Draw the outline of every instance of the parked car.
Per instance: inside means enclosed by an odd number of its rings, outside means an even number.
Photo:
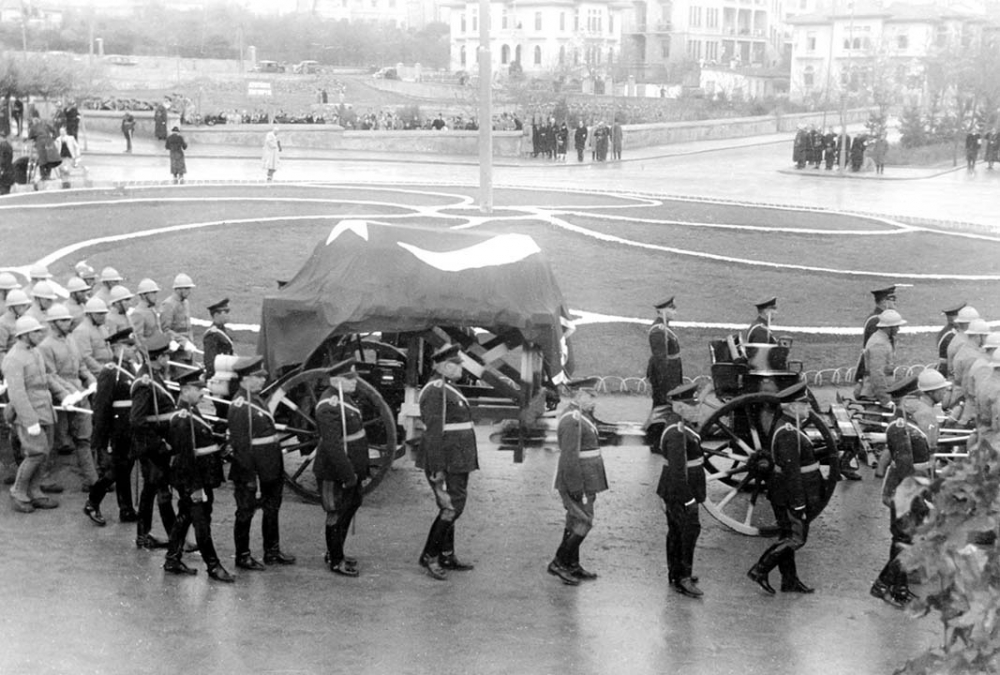
[[[285,66],[275,61],[265,60],[258,61],[254,71],[262,73],[283,73],[287,70]]]
[[[374,79],[385,79],[396,80],[400,79],[397,72],[397,69],[393,67],[382,67],[372,75]]]
[[[104,57],[104,62],[111,65],[124,66],[135,66],[138,64],[137,60],[132,57],[123,55],[108,55]]]
[[[304,60],[297,64],[293,68],[293,72],[297,74],[318,74],[321,70],[320,65],[317,61],[311,60]]]

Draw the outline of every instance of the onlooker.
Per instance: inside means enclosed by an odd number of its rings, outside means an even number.
[[[23,127],[22,123],[24,114],[24,105],[19,97],[16,96],[11,108],[11,116],[17,126],[16,136],[20,137],[23,131]]]
[[[33,110],[29,130],[29,139],[34,142],[36,157],[36,163],[39,169],[41,179],[46,181],[50,178],[52,169],[60,165],[62,161],[55,139],[57,135],[51,125],[41,119],[37,110]]]
[[[59,166],[59,172],[62,183],[62,188],[66,189],[71,187],[70,180],[71,170],[79,166],[80,149],[76,138],[68,132],[67,127],[61,127],[59,136],[57,139],[57,144],[60,149],[60,154],[61,162]]]
[[[611,132],[612,142],[612,150],[613,160],[620,161],[621,157],[624,135],[623,128],[619,120],[615,119]]]
[[[875,166],[876,174],[880,175],[884,173],[885,161],[888,149],[888,143],[884,133],[881,133],[871,146],[870,154]]]
[[[170,169],[175,184],[183,184],[186,171],[186,165],[184,152],[188,147],[186,142],[180,133],[179,127],[176,126],[171,129],[172,133],[167,137],[165,145],[170,154]]]
[[[278,126],[274,126],[272,130],[267,133],[264,141],[262,163],[263,161],[263,167],[267,172],[267,181],[272,181],[274,173],[278,169],[280,158],[279,156],[282,149],[281,144],[277,137],[278,130]]]
[[[8,139],[8,133],[4,130],[0,130],[0,195],[5,195],[10,193],[11,187],[14,183],[13,149]]]
[[[121,129],[126,141],[126,146],[125,153],[132,153],[132,141],[136,124],[134,117],[131,113],[126,112],[121,123]]]

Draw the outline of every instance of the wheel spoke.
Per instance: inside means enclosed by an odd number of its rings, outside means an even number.
[[[297,481],[305,471],[313,462],[313,457],[309,456],[305,461],[304,460],[292,476],[292,481]]]
[[[736,468],[725,470],[710,474],[706,476],[706,481],[720,481],[738,474],[748,471],[749,467],[745,465]]]
[[[752,500],[748,502],[746,515],[743,524],[747,526],[750,526],[752,518],[755,508],[755,502]]]
[[[729,492],[721,499],[717,505],[717,509],[721,512],[726,506],[738,493],[740,488],[738,486],[731,488]]]
[[[741,448],[749,455],[754,452],[753,448],[749,447],[733,430],[720,421],[717,421],[715,425],[727,435]]]
[[[297,451],[301,451],[301,449],[317,445],[315,440],[309,440],[307,441],[301,442],[291,445],[286,446],[282,446],[282,450],[283,454],[288,454]]]

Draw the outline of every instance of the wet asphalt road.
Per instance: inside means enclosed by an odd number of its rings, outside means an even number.
[[[408,457],[401,460],[361,510],[347,551],[360,559],[360,579],[333,576],[323,565],[322,511],[287,494],[282,514],[282,546],[299,557],[298,565],[255,573],[241,572],[232,586],[209,581],[197,553],[185,557],[200,572],[194,577],[175,577],[162,572],[163,553],[136,550],[133,526],[117,524],[112,494],[105,503],[109,526],[96,529],[81,512],[85,495],[74,490],[64,493],[60,509],[23,516],[0,507],[3,548],[0,594],[6,610],[0,616],[0,673],[62,674],[207,673],[656,673],[719,674],[890,673],[915,652],[936,644],[939,632],[933,619],[914,619],[868,596],[868,589],[888,550],[888,520],[869,469],[862,483],[842,484],[799,556],[800,576],[818,589],[814,596],[766,596],[743,575],[768,542],[731,533],[702,511],[703,534],[694,564],[706,596],[701,602],[679,596],[667,587],[664,554],[665,519],[654,491],[662,460],[637,445],[604,450],[611,489],[597,500],[597,522],[582,551],[582,563],[600,573],[600,579],[573,589],[544,572],[562,532],[562,508],[551,484],[557,453],[542,449],[529,450],[523,465],[485,441],[489,429],[479,428],[481,470],[471,478],[469,508],[458,525],[457,552],[478,566],[443,583],[424,576],[416,561],[435,509],[428,488]],[[218,492],[214,534],[223,563],[232,571],[233,497],[228,485]],[[648,400],[626,397],[604,400],[598,411],[604,419],[643,419]],[[259,554],[259,523],[255,523],[253,543]]]

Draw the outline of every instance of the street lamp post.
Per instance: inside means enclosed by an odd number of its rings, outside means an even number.
[[[846,114],[848,93],[852,75],[851,68],[851,64],[853,45],[853,35],[855,8],[854,0],[848,0],[848,5],[850,9],[850,16],[848,32],[848,46],[845,71],[847,75],[846,84],[842,95],[841,108],[841,144],[842,150],[840,158],[840,170],[842,176],[846,173],[847,159],[849,151],[846,140],[847,136],[847,127]]]
[[[490,9],[490,0],[479,0],[479,34],[480,42],[478,50],[479,59],[479,149],[480,171],[480,211],[485,214],[492,214],[493,206],[492,183],[492,94],[491,53],[489,37]]]

